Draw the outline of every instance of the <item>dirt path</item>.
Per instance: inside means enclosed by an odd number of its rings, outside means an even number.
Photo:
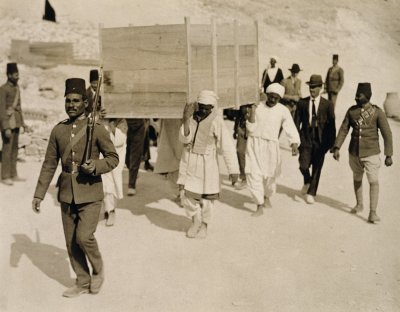
[[[53,186],[42,204],[42,214],[36,215],[31,211],[30,203],[41,164],[33,160],[18,164],[21,174],[29,179],[10,188],[0,184],[1,209],[0,228],[1,238],[1,274],[0,311],[302,311],[400,311],[400,252],[398,247],[400,211],[397,207],[400,199],[399,189],[400,163],[395,159],[393,168],[382,168],[379,213],[383,221],[378,225],[366,224],[367,210],[359,216],[349,215],[349,209],[354,203],[350,170],[348,166],[346,152],[343,148],[341,163],[336,163],[329,154],[326,160],[317,201],[314,205],[307,205],[299,194],[301,180],[296,161],[287,151],[283,150],[284,166],[277,193],[272,199],[273,208],[267,210],[262,218],[254,218],[249,215],[254,208],[247,190],[236,191],[231,188],[225,174],[221,199],[216,205],[208,238],[202,241],[186,239],[185,231],[189,224],[182,208],[173,202],[174,190],[165,180],[152,173],[140,172],[137,196],[120,201],[117,212],[117,221],[114,227],[107,228],[101,220],[96,233],[106,265],[106,281],[100,294],[82,296],[72,300],[61,297],[62,290],[73,283],[74,274],[70,268],[63,237],[60,214]],[[391,122],[394,138],[399,136],[400,124]],[[395,140],[395,151],[400,150],[399,142]],[[367,201],[367,186],[363,191]],[[125,170],[125,186],[128,174]]]

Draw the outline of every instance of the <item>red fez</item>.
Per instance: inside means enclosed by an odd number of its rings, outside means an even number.
[[[80,78],[69,78],[71,79],[67,79],[65,83],[65,96],[68,94],[73,93],[80,94],[85,97],[86,93],[85,80]]]
[[[333,54],[333,60],[338,60],[339,59],[339,55],[337,54]]]
[[[7,70],[6,68],[7,74],[12,74],[18,72],[18,70],[17,63],[7,63]]]

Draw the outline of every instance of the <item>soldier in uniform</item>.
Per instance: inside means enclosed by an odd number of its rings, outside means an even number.
[[[21,105],[20,91],[18,85],[19,75],[18,68],[16,63],[7,63],[7,82],[0,87],[0,127],[3,145],[2,150],[1,180],[3,184],[12,185],[16,181],[25,181],[25,179],[20,178],[17,173],[18,140],[19,140],[20,128],[27,129],[27,127],[24,123]]]
[[[357,105],[351,106],[348,110],[338,133],[333,150],[333,157],[338,161],[340,156],[339,150],[345,139],[350,128],[353,128],[349,148],[349,162],[353,175],[353,182],[356,201],[356,205],[350,212],[355,214],[363,210],[363,196],[362,181],[365,170],[370,186],[370,211],[368,220],[371,224],[381,220],[376,213],[378,201],[379,189],[378,173],[381,165],[379,141],[379,131],[384,139],[385,166],[391,166],[393,162],[391,157],[393,153],[392,133],[385,114],[379,107],[370,103],[370,99],[372,95],[371,87],[370,83],[359,83],[357,89],[355,98]]]
[[[332,60],[333,66],[329,68],[326,76],[325,85],[325,89],[324,91],[328,93],[328,99],[333,103],[334,107],[335,107],[338,94],[340,91],[344,83],[344,72],[342,68],[338,66],[339,56],[336,54],[334,54]]]
[[[90,86],[87,88],[86,93],[87,98],[88,102],[88,106],[86,110],[86,115],[89,115],[93,110],[93,105],[98,86],[99,77],[99,73],[98,70],[94,69],[92,71],[91,69],[89,76]],[[101,100],[99,97],[98,109],[102,108],[101,107]]]
[[[61,159],[62,171],[57,182],[58,190],[58,199],[61,204],[62,219],[66,243],[71,265],[77,276],[76,284],[62,294],[66,297],[75,297],[85,293],[98,293],[104,279],[104,266],[94,233],[96,229],[103,200],[103,188],[101,175],[114,169],[119,164],[118,155],[107,131],[101,123],[96,123],[93,136],[91,159],[84,163],[83,162],[87,139],[87,119],[84,112],[88,104],[86,97],[85,81],[79,78],[66,79],[65,104],[65,110],[69,117],[55,126],[51,133],[47,150],[35,191],[32,206],[34,212],[39,213],[41,203],[57,168],[59,160]],[[92,266],[92,276],[88,265],[87,258]],[[99,159],[100,152],[104,158]]]

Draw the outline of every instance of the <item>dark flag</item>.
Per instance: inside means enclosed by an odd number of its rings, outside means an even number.
[[[55,11],[51,5],[48,0],[46,0],[45,5],[45,12],[43,16],[43,20],[45,20],[49,21],[56,22],[56,15]]]

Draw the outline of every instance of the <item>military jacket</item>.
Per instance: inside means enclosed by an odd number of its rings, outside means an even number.
[[[340,148],[344,141],[349,131],[350,127],[352,128],[351,138],[349,146],[349,153],[355,156],[364,157],[380,154],[379,137],[378,129],[380,131],[384,140],[384,154],[387,156],[392,156],[393,152],[392,133],[385,114],[378,106],[368,103],[362,108],[357,105],[350,107],[347,112],[338,133],[335,143],[335,148]]]
[[[11,82],[7,81],[5,84],[0,87],[0,130],[11,129],[10,122],[9,123],[11,114],[14,114],[16,123],[15,128],[18,128],[24,125],[21,106],[21,102],[20,95],[18,95],[18,100],[14,109],[13,105],[14,101],[17,95],[17,91],[19,87],[18,85],[14,86]]]
[[[57,168],[60,158],[61,160],[62,171],[57,182],[58,189],[58,200],[61,202],[70,203],[75,202],[76,204],[92,202],[103,199],[103,189],[101,175],[110,171],[118,165],[119,159],[108,132],[101,123],[96,123],[92,142],[92,150],[91,159],[94,160],[96,169],[94,173],[90,175],[82,173],[79,169],[84,159],[85,148],[87,139],[87,118],[81,118],[74,121],[69,119],[62,122],[55,126],[51,133],[46,153],[35,192],[34,197],[43,199]],[[105,158],[99,159],[100,152]]]

